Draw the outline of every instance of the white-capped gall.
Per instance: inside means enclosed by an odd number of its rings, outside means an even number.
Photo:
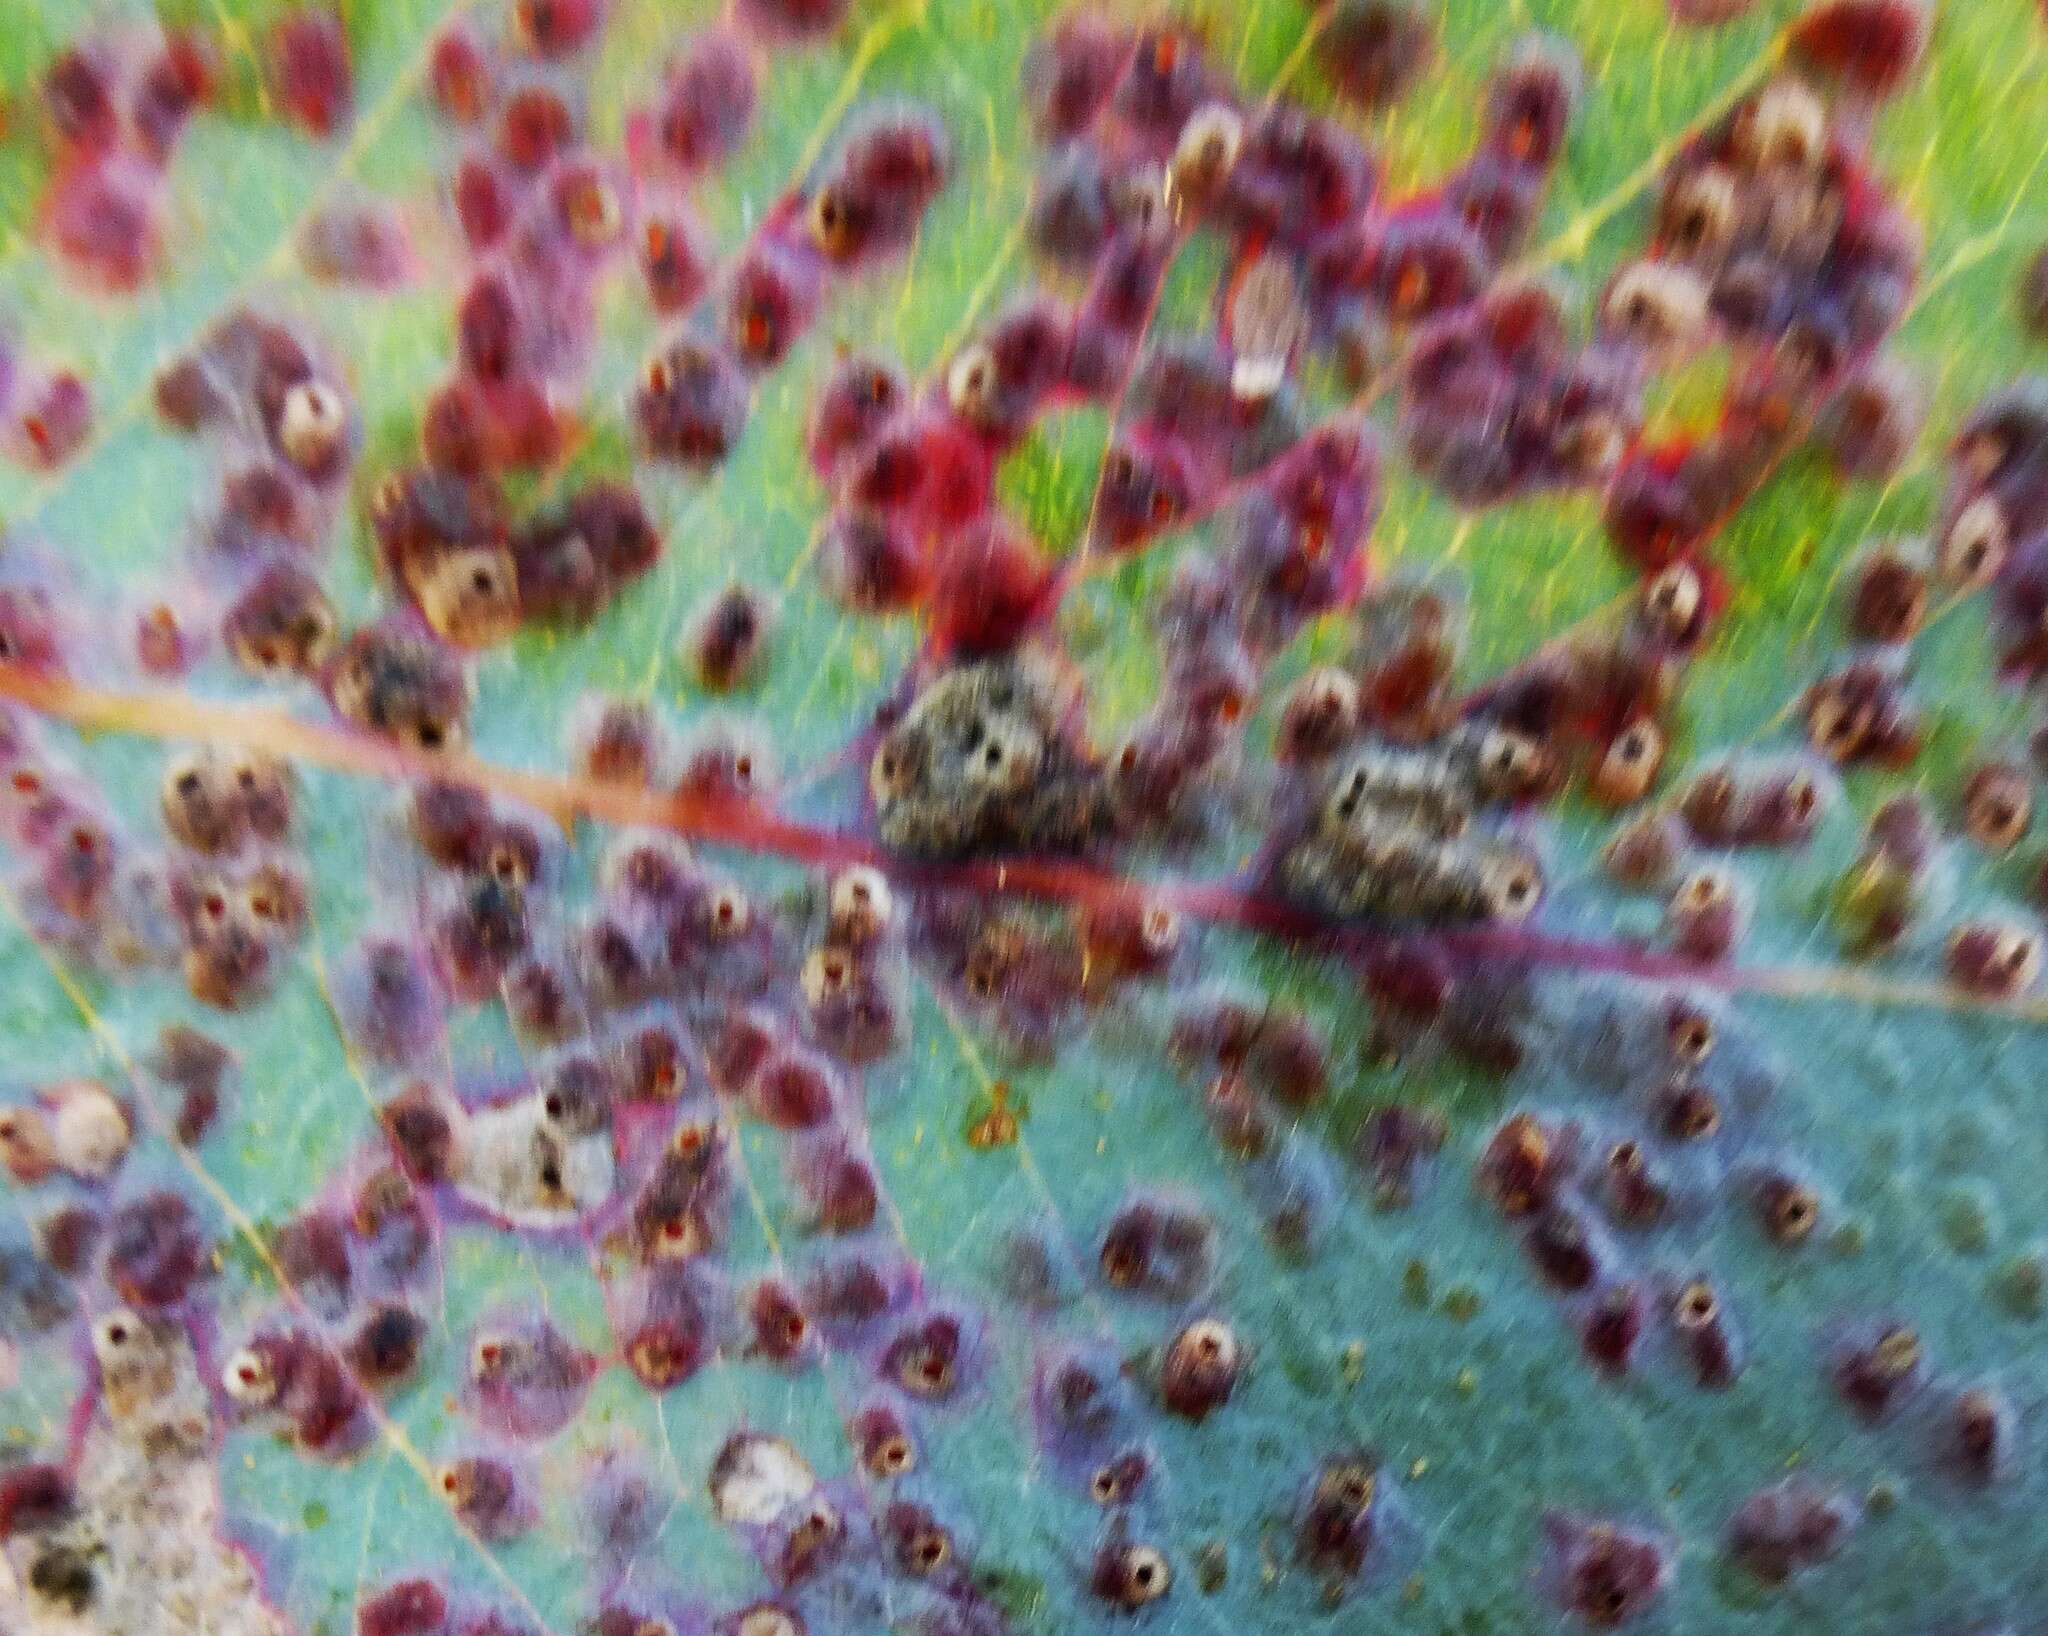
[[[745,934],[752,922],[752,905],[745,893],[735,886],[726,885],[713,892],[705,905],[705,928],[714,938],[722,940],[736,938]]]
[[[1653,350],[1685,345],[1699,338],[1706,328],[1708,313],[1708,288],[1700,276],[1684,265],[1642,260],[1623,269],[1610,286],[1602,309],[1607,326],[1621,337]]]
[[[1091,1588],[1103,1600],[1126,1612],[1134,1612],[1164,1597],[1171,1590],[1172,1570],[1164,1555],[1152,1545],[1112,1540],[1097,1553],[1090,1577]]]
[[[159,800],[166,830],[177,843],[199,853],[211,855],[233,850],[242,839],[242,825],[217,757],[206,753],[181,754],[167,768]]]
[[[710,1494],[720,1521],[757,1525],[771,1523],[788,1508],[808,1500],[818,1488],[818,1479],[797,1448],[785,1439],[758,1433],[735,1433],[718,1452],[709,1477]]]
[[[1663,241],[1681,257],[1706,257],[1715,255],[1727,245],[1739,221],[1740,205],[1737,180],[1726,167],[1714,163],[1684,171],[1669,187],[1660,209],[1659,230]]]
[[[1549,760],[1542,745],[1528,734],[1507,727],[1495,726],[1487,729],[1480,740],[1476,760],[1476,769],[1485,794],[1491,799],[1505,799],[1528,794],[1536,788],[1548,770]]]
[[[1996,578],[2006,561],[2011,545],[2011,526],[2004,506],[1996,497],[1986,494],[1972,501],[1957,516],[1941,542],[1937,564],[1942,577],[1961,590],[1974,590]]]
[[[76,1079],[59,1083],[45,1092],[53,1154],[61,1167],[80,1180],[97,1181],[111,1174],[124,1160],[133,1139],[132,1123],[125,1107],[106,1087],[92,1080]]]
[[[1236,279],[1227,301],[1232,350],[1231,391],[1245,405],[1261,405],[1276,397],[1286,380],[1293,358],[1308,337],[1312,319],[1292,259],[1276,252],[1263,253]]]
[[[102,1316],[93,1326],[91,1338],[94,1356],[104,1369],[120,1366],[143,1350],[148,1341],[148,1328],[142,1319],[130,1309],[118,1308]]]
[[[1175,214],[1201,209],[1217,197],[1235,166],[1244,143],[1244,120],[1237,110],[1223,103],[1207,103],[1196,109],[1185,122],[1168,165],[1165,194],[1170,208]]]
[[[347,433],[348,413],[345,401],[335,388],[318,380],[306,380],[290,388],[284,395],[277,432],[279,446],[294,465],[309,473],[320,473],[332,463]]]
[[[2018,766],[1990,762],[1975,769],[1966,783],[1963,801],[1964,824],[1969,837],[1988,850],[2006,853],[2024,837],[2031,822],[2032,800],[2031,781]]]
[[[804,1636],[804,1628],[795,1615],[782,1607],[769,1603],[753,1605],[741,1614],[734,1628],[737,1636]]]
[[[1176,1335],[1166,1351],[1161,1370],[1160,1387],[1162,1401],[1170,1412],[1197,1423],[1227,1402],[1236,1385],[1241,1367],[1241,1350],[1236,1335],[1227,1324],[1213,1317],[1193,1320]]]
[[[1612,806],[1627,806],[1645,797],[1663,762],[1666,738],[1657,723],[1644,717],[1630,724],[1612,740],[1591,776],[1590,787],[1596,798]]]
[[[1807,171],[1819,164],[1827,141],[1827,115],[1819,96],[1802,81],[1787,76],[1766,87],[1738,117],[1736,124],[1736,147],[1741,156],[1753,167]]]
[[[972,342],[957,353],[948,368],[945,381],[948,401],[955,413],[968,420],[979,422],[989,416],[997,383],[997,372],[995,359],[989,347],[982,342]]]
[[[49,1122],[40,1108],[30,1105],[18,1105],[0,1109],[0,1162],[17,1183],[32,1185],[47,1178],[56,1167],[57,1163]]]
[[[461,649],[481,649],[509,640],[518,630],[521,619],[516,563],[510,551],[500,546],[474,546],[450,550],[427,560],[408,564],[407,581],[422,614],[438,636]]]
[[[1516,848],[1510,848],[1487,858],[1481,869],[1481,894],[1488,917],[1497,923],[1512,924],[1529,919],[1541,902],[1544,891],[1544,879],[1540,864],[1533,855]]]
[[[1704,598],[1704,591],[1697,569],[1681,561],[1668,566],[1647,582],[1643,592],[1643,607],[1654,623],[1671,641],[1684,641],[1690,638]]]
[[[858,974],[857,961],[847,949],[833,945],[827,945],[810,951],[800,974],[800,984],[809,1005],[819,1007],[847,992]]]
[[[1143,905],[1138,918],[1138,934],[1144,953],[1155,959],[1163,960],[1179,948],[1183,928],[1179,914],[1169,906],[1161,903]]]
[[[275,1400],[279,1383],[263,1349],[251,1345],[235,1352],[223,1367],[221,1377],[222,1387],[232,1400],[246,1407],[266,1407]]]
[[[886,875],[871,866],[857,865],[844,870],[832,881],[829,900],[830,925],[834,936],[850,944],[865,944],[881,936],[889,929],[894,917],[893,896]]]

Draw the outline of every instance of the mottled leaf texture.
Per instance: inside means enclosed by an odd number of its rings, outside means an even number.
[[[0,1629],[25,1636],[989,1636],[1012,1630],[1977,1632],[2048,1622],[2048,1265],[2037,701],[2048,651],[2048,32],[2032,0],[1112,0],[9,0],[0,7],[0,859]]]

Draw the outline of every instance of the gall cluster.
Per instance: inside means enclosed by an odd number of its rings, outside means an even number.
[[[1907,310],[1919,268],[1918,234],[1864,158],[1854,126],[1844,127],[1845,95],[1831,105],[1815,87],[1826,80],[1788,75],[1775,80],[1674,157],[1662,176],[1650,253],[1619,272],[1602,300],[1602,330],[1654,354],[1681,358],[1716,344],[1729,347],[1734,366],[1719,421],[1708,436],[1631,449],[1608,484],[1604,504],[1608,534],[1623,558],[1650,574],[1693,560],[1800,437],[1820,424],[1846,475],[1887,475],[1909,452],[1917,412],[1910,390],[1873,360]]]
[[[197,34],[178,29],[108,33],[65,50],[45,71],[40,95],[53,149],[50,180],[41,206],[42,228],[52,248],[77,275],[112,293],[132,293],[153,274],[162,260],[167,171],[191,116],[210,99],[219,72],[212,50]],[[73,449],[84,419],[83,401],[51,404],[41,437],[24,421],[22,428],[41,464],[58,465]],[[44,396],[55,398],[64,376],[46,386]]]

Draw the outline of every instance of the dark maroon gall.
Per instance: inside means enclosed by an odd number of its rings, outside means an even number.
[[[458,168],[450,188],[457,217],[471,250],[484,251],[496,246],[509,229],[517,206],[512,188],[499,167],[485,158],[471,157]]]
[[[808,1055],[790,1052],[765,1062],[754,1077],[751,1101],[758,1115],[768,1123],[786,1131],[818,1128],[832,1117],[835,1106],[835,1078],[825,1063]]]
[[[727,1095],[737,1094],[747,1087],[780,1047],[783,1038],[776,1021],[763,1012],[743,1011],[731,1013],[718,1025],[708,1044],[708,1070],[713,1086]]]
[[[1838,1346],[1829,1370],[1834,1388],[1845,1404],[1863,1420],[1874,1424],[1889,1419],[1918,1388],[1925,1378],[1925,1357],[1918,1332],[1903,1323],[1887,1323],[1849,1337]]]
[[[1808,11],[1793,27],[1789,43],[1794,57],[1810,69],[1869,95],[1887,96],[1901,89],[1917,68],[1927,40],[1927,7],[1918,0],[1827,0]]]
[[[467,29],[459,25],[445,30],[432,44],[428,64],[428,89],[441,115],[459,124],[472,125],[480,121],[493,94],[489,69],[482,46]]]
[[[1206,1285],[1213,1271],[1216,1251],[1214,1227],[1203,1217],[1180,1207],[1139,1198],[1123,1207],[1106,1227],[1097,1260],[1102,1277],[1114,1289],[1145,1292],[1173,1299],[1189,1299]]]
[[[353,1375],[372,1390],[386,1391],[407,1379],[416,1367],[427,1336],[427,1322],[405,1307],[382,1304],[369,1312],[348,1339],[343,1355]]]
[[[1966,923],[1951,933],[1944,952],[1949,981],[1963,991],[1989,1000],[2007,1001],[2019,998],[2032,988],[2039,977],[2042,957],[2040,939],[2033,932],[2011,924],[1988,921]]]
[[[407,1176],[426,1186],[446,1180],[451,1173],[456,1150],[453,1127],[435,1095],[423,1084],[416,1084],[382,1107],[379,1117],[396,1159]]]
[[[0,1474],[0,1540],[12,1539],[21,1535],[47,1532],[62,1525],[76,1513],[76,1496],[69,1476],[58,1466],[42,1464],[22,1464]]]
[[[606,0],[518,0],[513,9],[513,28],[517,40],[536,56],[552,60],[574,55],[594,38],[606,18]]]
[[[699,469],[720,463],[731,451],[743,430],[749,409],[748,388],[737,361],[726,351],[689,337],[677,339],[647,362],[633,408],[643,442],[654,456]]]
[[[1795,1476],[1756,1492],[1739,1506],[1727,1527],[1726,1546],[1731,1558],[1764,1584],[1780,1584],[1836,1554],[1858,1521],[1854,1506],[1837,1491],[1813,1479]]]
[[[941,1572],[954,1560],[955,1548],[951,1532],[925,1507],[910,1501],[900,1500],[891,1503],[884,1511],[881,1530],[895,1564],[903,1572],[917,1578],[929,1578]]]
[[[1122,977],[1157,977],[1170,966],[1181,945],[1182,927],[1179,915],[1165,904],[1127,895],[1107,904],[1091,906],[1083,911],[1083,938],[1091,980],[1114,981]]]
[[[798,1170],[798,1181],[819,1231],[841,1234],[861,1233],[874,1223],[879,1207],[879,1183],[870,1162],[846,1145],[834,1142],[803,1161]]]
[[[909,1326],[889,1346],[881,1359],[880,1373],[913,1397],[940,1402],[953,1396],[961,1386],[960,1369],[964,1336],[959,1320],[941,1313]]]
[[[353,1280],[346,1237],[339,1220],[316,1211],[285,1222],[272,1237],[271,1252],[283,1280],[296,1290],[316,1315],[331,1322],[346,1313]]]
[[[1555,48],[1541,41],[1524,46],[1496,77],[1491,89],[1486,123],[1488,147],[1518,165],[1542,170],[1553,166],[1561,152],[1578,95],[1579,66]]]
[[[350,1229],[376,1259],[400,1277],[407,1277],[422,1265],[432,1246],[433,1226],[425,1207],[411,1183],[399,1169],[389,1166],[373,1171],[356,1192],[350,1216]]]
[[[1032,49],[1026,61],[1024,77],[1027,99],[1041,136],[1050,141],[1082,135],[1108,103],[1134,49],[1130,38],[1106,22],[1081,11],[1063,17]]]
[[[1480,1161],[1480,1186],[1508,1217],[1527,1217],[1548,1206],[1567,1179],[1571,1157],[1567,1140],[1538,1121],[1532,1114],[1515,1114],[1495,1133]]]
[[[416,786],[406,808],[413,840],[427,859],[438,867],[470,873],[482,867],[492,840],[493,819],[488,796],[468,786],[435,782]]]
[[[1918,755],[1921,739],[1919,723],[1899,675],[1874,659],[1856,659],[1809,689],[1803,704],[1808,737],[1814,748],[1838,765],[1873,764],[1892,767],[1906,766]]]
[[[1424,1026],[1435,1021],[1449,1002],[1456,980],[1443,952],[1419,940],[1376,951],[1365,963],[1365,989],[1378,1008],[1405,1023]]]
[[[1620,1375],[1628,1370],[1645,1323],[1645,1298],[1640,1288],[1632,1283],[1617,1283],[1597,1292],[1581,1324],[1581,1345],[1590,1363],[1605,1373]]]
[[[1143,1449],[1130,1449],[1113,1456],[1091,1472],[1088,1485],[1089,1497],[1099,1505],[1110,1507],[1126,1505],[1137,1497],[1150,1473],[1151,1463]]]
[[[846,16],[850,0],[736,0],[735,15],[743,28],[757,38],[773,43],[819,39],[832,33]],[[800,1622],[794,1636],[803,1636]]]
[[[1631,1228],[1649,1227],[1662,1219],[1670,1204],[1669,1191],[1639,1141],[1625,1139],[1614,1143],[1607,1153],[1601,1176],[1601,1191],[1610,1219],[1620,1226]]]
[[[720,165],[738,149],[751,127],[757,102],[754,68],[740,42],[725,34],[713,32],[699,37],[683,60],[671,70],[656,115],[656,135],[662,155],[684,172],[697,173]]]
[[[1303,1502],[1296,1526],[1297,1552],[1304,1565],[1324,1577],[1338,1581],[1356,1577],[1363,1568],[1375,1540],[1379,1474],[1375,1462],[1362,1454],[1333,1457],[1318,1471]]]
[[[359,1603],[356,1616],[357,1636],[441,1636],[449,1613],[446,1595],[436,1586],[425,1579],[409,1579],[389,1586]]]
[[[1631,891],[1650,891],[1671,885],[1671,878],[1686,854],[1686,829],[1669,813],[1645,813],[1618,828],[1599,858],[1616,884]]]
[[[350,47],[339,16],[330,9],[312,6],[284,15],[272,28],[270,39],[270,75],[280,101],[292,121],[317,139],[332,135],[352,114],[354,90]]]
[[[802,1356],[810,1336],[810,1325],[796,1293],[779,1280],[767,1280],[756,1286],[747,1304],[752,1327],[754,1352],[774,1363],[787,1364]]]
[[[1441,1150],[1448,1133],[1446,1121],[1433,1109],[1392,1105],[1374,1110],[1364,1121],[1356,1155],[1372,1181],[1374,1208],[1385,1210],[1406,1209],[1413,1201],[1422,1171]]]
[[[882,1272],[870,1260],[856,1255],[820,1266],[803,1281],[803,1301],[814,1322],[827,1331],[857,1332],[889,1310],[891,1290]]]
[[[117,138],[119,118],[112,75],[113,65],[93,50],[75,47],[62,52],[45,71],[42,86],[42,101],[57,139],[67,147],[92,153],[108,147]]]
[[[1432,59],[1437,48],[1437,29],[1427,9],[1413,0],[1338,0],[1328,14],[1328,19],[1316,45],[1317,55],[1338,94],[1368,111],[1387,107],[1401,100]]]
[[[704,1360],[704,1337],[694,1328],[672,1319],[654,1319],[643,1324],[626,1342],[626,1362],[647,1390],[659,1393],[673,1389],[694,1375]]]
[[[487,1456],[464,1456],[440,1468],[436,1475],[436,1486],[446,1504],[465,1528],[487,1542],[503,1542],[526,1532],[533,1522],[533,1511],[522,1492],[518,1476],[506,1462]]]
[[[62,372],[52,375],[35,387],[18,411],[18,422],[28,460],[47,471],[61,466],[83,447],[91,426],[91,398],[83,381],[73,373]]]
[[[667,1104],[675,1101],[689,1084],[689,1069],[681,1037],[674,1029],[655,1022],[636,1031],[626,1043],[620,1089],[625,1100]]]
[[[147,1194],[117,1209],[109,1220],[103,1266],[109,1283],[124,1302],[143,1310],[176,1305],[210,1269],[209,1251],[187,1201],[177,1193],[162,1191]]]
[[[542,85],[529,85],[512,94],[500,112],[497,152],[504,161],[520,172],[537,174],[568,146],[574,135],[574,119],[563,99]]]
[[[1911,456],[1920,434],[1926,406],[1919,386],[1903,370],[1880,362],[1853,375],[1824,407],[1816,427],[1817,439],[1843,478],[1879,482],[1892,478]]]
[[[223,639],[231,657],[250,674],[267,679],[314,675],[329,661],[339,641],[338,618],[317,578],[297,563],[277,562],[262,570],[230,607],[223,621]]]
[[[701,240],[701,230],[681,215],[655,215],[644,222],[639,243],[639,264],[652,306],[660,315],[673,316],[686,312],[704,293],[710,282],[709,249]]]
[[[580,774],[597,781],[639,788],[650,788],[656,781],[663,758],[662,730],[652,711],[644,702],[624,699],[609,700],[578,736],[576,762]]]
[[[38,1250],[44,1261],[55,1271],[64,1277],[77,1277],[88,1271],[101,1240],[103,1224],[99,1216],[86,1207],[73,1205],[61,1208],[42,1220],[37,1229]]]
[[[909,1474],[917,1465],[917,1449],[908,1427],[896,1410],[885,1404],[862,1409],[855,1417],[851,1427],[856,1452],[864,1469],[878,1479],[892,1479]]]
[[[1658,1541],[1646,1534],[1611,1522],[1578,1520],[1555,1515],[1545,1519],[1545,1529],[1552,1560],[1545,1569],[1562,1610],[1593,1629],[1618,1629],[1633,1623],[1646,1612],[1666,1588],[1673,1568],[1668,1554]]]
[[[732,272],[726,298],[726,334],[735,356],[744,367],[758,371],[772,370],[780,364],[811,321],[819,295],[815,271],[771,241],[761,241],[749,252]]]
[[[735,584],[714,597],[698,615],[689,645],[693,669],[701,685],[711,691],[726,692],[748,685],[758,674],[776,613],[769,598],[747,586]]]
[[[1555,1202],[1533,1218],[1525,1237],[1525,1248],[1541,1275],[1560,1290],[1577,1291],[1587,1288],[1598,1278],[1603,1261],[1587,1221],[1569,1206]]]
[[[1651,1115],[1656,1131],[1666,1140],[1679,1143],[1701,1142],[1713,1137],[1721,1128],[1722,1114],[1719,1102],[1705,1085],[1682,1072],[1658,1088],[1651,1098]]]
[[[1289,694],[1276,735],[1275,754],[1281,760],[1306,763],[1322,760],[1347,745],[1360,729],[1364,707],[1358,685],[1348,673],[1335,667],[1322,667],[1306,675]]]
[[[2016,1413],[2010,1401],[1994,1386],[1974,1385],[1957,1392],[1945,1407],[1936,1431],[1937,1453],[1946,1468],[1962,1480],[1975,1486],[1989,1486],[2010,1473],[2017,1439]]]
[[[887,420],[909,401],[910,386],[893,364],[857,353],[842,360],[826,380],[813,404],[807,435],[807,447],[814,468],[822,478],[834,478],[855,455],[871,444]]]

